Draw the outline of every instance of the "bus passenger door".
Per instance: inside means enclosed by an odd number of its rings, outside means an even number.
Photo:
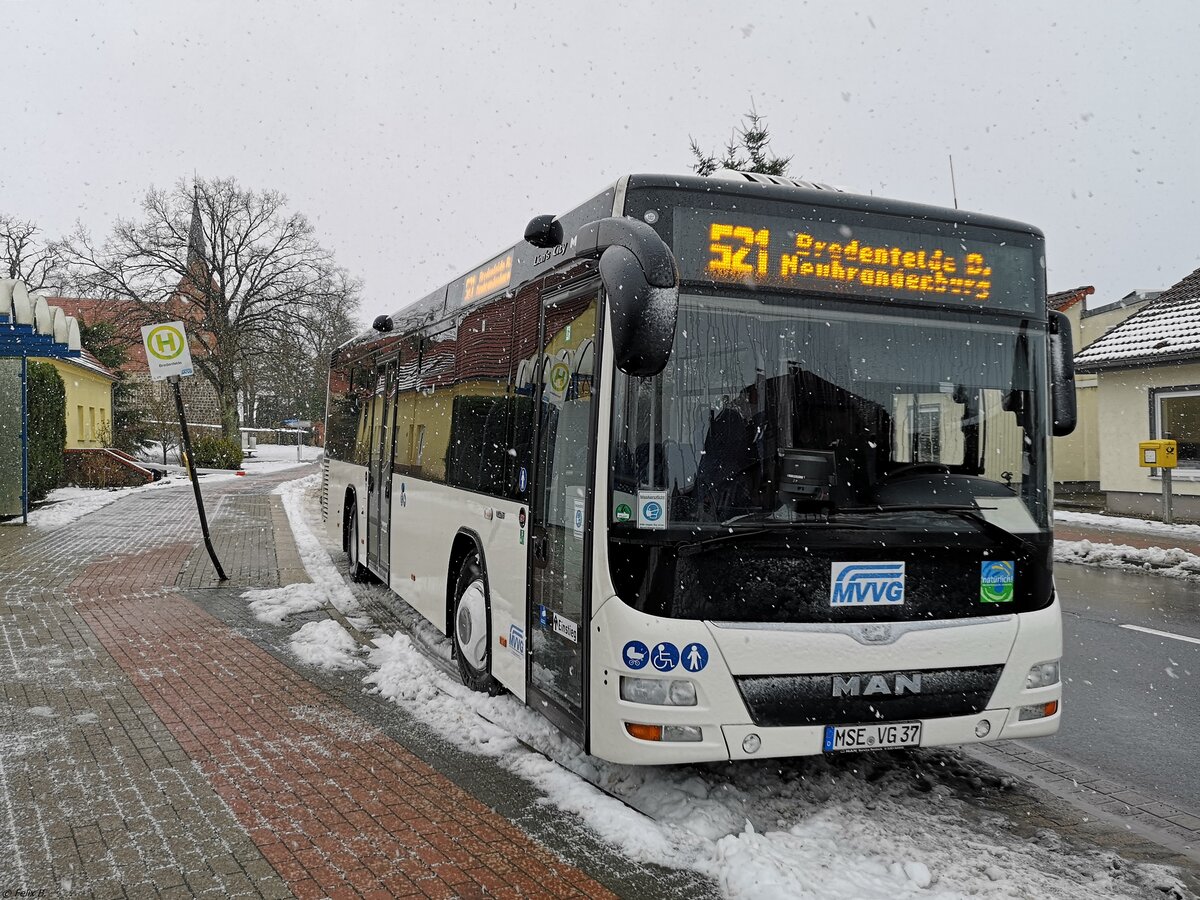
[[[377,392],[373,402],[371,454],[368,470],[367,564],[386,584],[388,579],[390,558],[391,488],[392,451],[394,434],[396,367],[393,362],[377,370]]]
[[[596,361],[596,293],[549,303],[542,307],[539,416],[532,509],[529,644],[528,702],[576,740],[583,742],[586,717],[586,670],[583,646],[588,637],[590,560],[591,480],[593,465],[593,383]]]

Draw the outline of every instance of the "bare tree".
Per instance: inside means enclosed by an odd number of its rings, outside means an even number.
[[[332,296],[327,301],[306,313],[304,327],[276,331],[257,355],[259,364],[247,367],[244,391],[247,413],[252,416],[255,424],[268,427],[276,425],[280,420],[293,417],[315,421],[323,419],[329,362],[333,350],[352,337],[360,328],[356,318],[357,300]]]
[[[0,270],[4,277],[20,279],[32,291],[47,290],[62,294],[67,278],[64,250],[59,243],[45,240],[41,237],[41,230],[34,223],[0,213]]]
[[[715,154],[703,152],[695,139],[690,137],[690,149],[694,158],[693,169],[698,175],[707,176],[722,168],[748,172],[784,176],[793,157],[769,156],[767,149],[770,139],[764,118],[758,114],[752,103],[750,111],[744,116],[745,125],[735,128],[725,149],[723,157],[718,159]]]
[[[314,311],[334,305],[356,307],[361,284],[336,265],[332,254],[317,243],[312,225],[303,214],[287,211],[285,196],[272,190],[257,192],[242,187],[234,179],[198,179],[191,188],[182,180],[172,190],[149,190],[139,220],[119,219],[107,239],[99,245],[80,227],[69,241],[69,260],[79,273],[85,290],[92,295],[130,301],[149,321],[179,318],[188,325],[196,370],[214,387],[223,430],[227,437],[236,438],[239,423],[238,392],[257,357],[279,333],[304,329]]]

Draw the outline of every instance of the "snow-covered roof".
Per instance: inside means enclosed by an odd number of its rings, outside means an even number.
[[[1200,359],[1200,268],[1182,279],[1141,310],[1110,330],[1075,357],[1076,370],[1083,372]]]
[[[88,350],[84,349],[79,357],[62,359],[63,363],[79,367],[113,381],[117,381],[117,376],[105,366],[92,354]]]

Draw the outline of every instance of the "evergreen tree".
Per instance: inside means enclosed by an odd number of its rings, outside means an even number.
[[[63,484],[64,452],[66,440],[66,398],[64,382],[54,366],[47,362],[29,361],[28,366],[28,491],[30,504],[43,500],[49,492]]]
[[[764,118],[760,116],[752,105],[750,111],[744,116],[745,124],[735,128],[721,158],[711,153],[703,152],[694,137],[689,137],[690,148],[694,158],[693,171],[702,176],[708,176],[720,169],[730,169],[738,171],[781,176],[787,175],[787,170],[793,158],[767,155],[770,138]]]

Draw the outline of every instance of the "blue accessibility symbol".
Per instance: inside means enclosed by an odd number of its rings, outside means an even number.
[[[708,663],[709,654],[705,646],[698,643],[692,643],[685,646],[682,651],[681,656],[683,667],[690,672],[698,672],[704,669]]]
[[[636,670],[642,669],[646,664],[649,658],[649,652],[647,646],[641,641],[633,640],[626,643],[622,652],[622,657],[626,666],[631,669]]]
[[[672,643],[664,642],[655,645],[651,655],[651,662],[655,669],[661,672],[668,672],[676,668],[679,662],[679,651]]]
[[[654,522],[660,519],[663,514],[663,507],[658,501],[648,501],[643,506],[643,517],[648,521]]]
[[[518,490],[523,493],[526,489],[528,484],[528,473],[526,467],[520,467],[518,475]]]

